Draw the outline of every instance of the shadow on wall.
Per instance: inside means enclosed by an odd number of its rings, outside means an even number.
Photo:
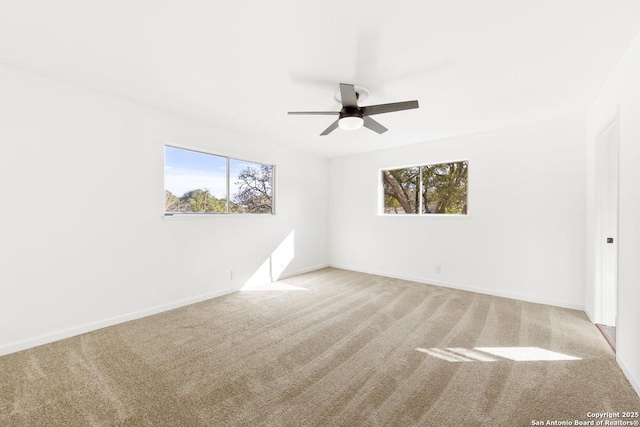
[[[294,238],[294,231],[292,230],[271,254],[258,268],[239,291],[261,291],[284,290],[306,290],[308,289],[284,283],[275,283],[282,275],[284,271],[293,259],[295,255]]]

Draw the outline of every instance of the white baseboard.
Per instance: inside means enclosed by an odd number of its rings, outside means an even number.
[[[331,267],[387,277],[443,287],[471,292],[517,300],[548,305],[577,310],[584,311],[584,306],[579,304],[572,303],[544,298],[535,298],[504,292],[498,292],[491,290],[464,285],[439,281],[430,280],[426,280],[422,278],[408,276],[388,274],[388,273],[356,268],[334,264],[330,264]]]
[[[591,312],[590,312],[586,306],[584,307],[584,311],[590,321],[595,324],[596,323],[594,319],[594,317]]]
[[[238,291],[242,286],[236,288],[228,288],[213,292],[157,306],[123,315],[110,318],[76,327],[71,328],[27,339],[14,342],[0,346],[0,356],[6,355],[67,338],[90,332],[98,329],[141,318],[173,309],[232,293]],[[328,264],[321,264],[315,266],[295,271],[285,273],[279,279],[283,279],[328,267]]]
[[[280,280],[295,276],[314,271],[329,267],[329,264],[320,264],[318,265],[296,271],[283,273],[278,280]]]
[[[89,332],[106,327],[156,314],[173,309],[211,299],[238,291],[237,287],[224,289],[181,300],[153,307],[127,314],[110,318],[76,327],[15,342],[0,346],[0,356],[16,352]]]
[[[634,376],[625,363],[618,352],[616,355],[616,360],[618,364],[636,392],[640,397],[640,381],[636,378]]]

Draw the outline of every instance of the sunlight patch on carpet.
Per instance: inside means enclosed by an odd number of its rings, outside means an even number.
[[[436,358],[450,362],[495,362],[503,360],[520,361],[558,361],[581,360],[581,358],[537,347],[476,347],[471,349],[465,348],[416,348],[417,351],[424,353]]]

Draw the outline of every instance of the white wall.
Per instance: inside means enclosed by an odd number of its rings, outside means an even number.
[[[582,309],[584,297],[584,212],[585,136],[583,115],[549,122],[335,159],[330,161],[330,208],[329,219],[330,265],[521,299]],[[469,159],[469,216],[465,218],[446,217],[382,216],[377,214],[379,169],[460,159]],[[435,265],[441,265],[441,274],[435,274]]]
[[[587,118],[587,147],[588,151],[587,164],[587,232],[586,309],[591,313],[595,312],[595,250],[597,243],[595,237],[595,143],[597,135],[619,110],[619,206],[618,229],[618,287],[617,354],[618,361],[640,395],[640,184],[640,78],[640,34],[639,34],[612,75],[588,113]]]
[[[236,134],[81,88],[0,66],[0,354],[13,351],[185,303],[235,290],[242,285],[291,231],[295,231],[295,257],[284,274],[316,268],[327,264],[327,160]],[[276,216],[220,216],[201,218],[163,218],[163,143],[179,144],[254,161],[277,165]],[[237,272],[235,281],[229,278],[231,268]]]

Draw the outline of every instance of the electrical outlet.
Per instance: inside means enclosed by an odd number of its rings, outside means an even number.
[[[436,265],[435,268],[435,272],[436,274],[440,274],[441,272],[441,267],[440,265]]]

